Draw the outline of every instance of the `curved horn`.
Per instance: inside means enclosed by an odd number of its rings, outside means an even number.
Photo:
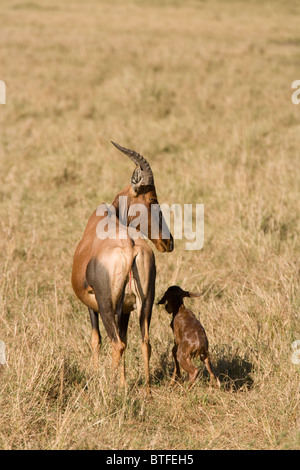
[[[112,144],[119,150],[129,157],[137,166],[139,165],[143,173],[143,183],[146,185],[154,185],[154,179],[152,171],[150,166],[146,159],[143,156],[136,152],[132,150],[127,149],[111,141]]]

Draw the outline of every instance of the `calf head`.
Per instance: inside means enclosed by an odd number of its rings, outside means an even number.
[[[202,295],[198,293],[193,293],[182,289],[178,286],[172,286],[167,289],[163,296],[158,303],[159,304],[165,304],[165,308],[168,313],[177,313],[178,310],[183,303],[183,299],[184,297],[188,297],[192,298],[195,297],[199,297]]]

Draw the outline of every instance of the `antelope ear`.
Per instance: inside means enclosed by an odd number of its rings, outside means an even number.
[[[132,175],[131,180],[131,185],[136,195],[137,193],[138,195],[139,189],[140,187],[143,182],[143,178],[142,171],[140,165],[137,165]]]
[[[161,299],[161,300],[157,302],[157,305],[162,304],[164,304],[165,303],[167,299],[166,300],[166,295],[164,295]]]
[[[200,293],[196,293],[188,292],[188,297],[195,298],[201,297],[202,294]]]

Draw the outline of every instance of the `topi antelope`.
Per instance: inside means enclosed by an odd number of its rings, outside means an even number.
[[[101,337],[99,329],[99,312],[112,346],[112,365],[115,372],[121,364],[121,385],[125,385],[125,361],[124,354],[127,342],[127,329],[131,310],[138,309],[142,341],[142,348],[145,370],[145,381],[148,392],[150,384],[149,363],[151,352],[149,337],[149,330],[155,293],[155,285],[156,271],[154,254],[150,246],[143,238],[150,238],[159,252],[171,252],[173,248],[173,238],[170,232],[163,238],[163,226],[165,222],[158,203],[153,174],[150,166],[144,157],[137,153],[112,142],[115,147],[126,155],[135,163],[136,167],[132,175],[130,184],[117,194],[110,207],[114,210],[116,229],[114,237],[99,237],[97,230],[99,223],[104,221],[104,213],[98,210],[104,207],[106,216],[109,210],[103,203],[90,217],[82,238],[78,245],[74,255],[72,275],[72,286],[77,297],[88,307],[92,328],[92,348],[94,365],[96,369],[98,362],[98,355],[101,345]],[[146,233],[139,237],[133,236],[131,224],[137,219],[130,213],[130,208],[137,204],[146,211],[147,225]],[[120,202],[126,200],[126,210],[124,215],[124,205]],[[153,205],[158,210],[152,211]]]

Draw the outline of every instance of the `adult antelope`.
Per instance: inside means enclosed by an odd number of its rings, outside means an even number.
[[[146,212],[147,224],[142,224],[144,231],[143,235],[150,239],[160,252],[171,252],[173,248],[173,238],[169,231],[166,237],[163,231],[165,222],[159,208],[152,170],[149,164],[144,157],[137,153],[112,142],[116,148],[126,155],[135,163],[136,167],[132,175],[130,184],[121,191],[114,199],[110,208],[114,211],[115,215],[113,219],[116,225],[114,237],[102,236],[97,231],[100,222],[104,222],[109,212],[107,205],[100,205],[90,218],[81,240],[78,245],[74,255],[72,275],[72,286],[77,297],[88,307],[92,328],[92,345],[94,368],[98,366],[98,355],[101,345],[101,337],[99,329],[99,312],[112,346],[112,364],[115,371],[121,363],[121,384],[125,385],[125,366],[124,353],[127,342],[127,330],[131,310],[138,309],[142,341],[142,348],[145,370],[145,381],[148,391],[150,382],[149,363],[151,352],[151,347],[149,339],[149,329],[155,292],[155,284],[156,270],[154,252],[142,236],[136,237],[137,231],[131,228],[137,218],[132,214],[131,207],[142,207]],[[126,201],[126,212],[124,213],[124,201]],[[142,229],[140,224],[136,229]]]

